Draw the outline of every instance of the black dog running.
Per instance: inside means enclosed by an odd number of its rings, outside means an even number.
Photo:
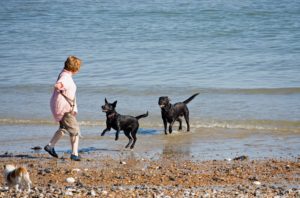
[[[105,99],[105,103],[102,107],[102,111],[107,113],[106,114],[106,127],[101,134],[101,136],[105,136],[103,135],[112,128],[116,130],[116,133],[115,140],[118,140],[120,130],[123,130],[125,135],[128,137],[129,141],[125,148],[128,148],[130,145],[130,149],[133,149],[137,139],[136,136],[139,126],[138,120],[141,118],[147,117],[148,115],[148,111],[144,114],[135,117],[127,115],[121,115],[117,113],[115,109],[116,107],[117,101],[110,103]],[[133,138],[133,143],[132,141]]]
[[[188,103],[196,97],[199,93],[196,93],[186,100],[185,101],[176,103],[173,106],[170,102],[170,99],[166,96],[159,97],[158,105],[160,106],[161,110],[161,114],[164,125],[164,131],[167,136],[167,123],[169,123],[169,133],[172,133],[172,127],[175,121],[178,121],[179,123],[179,130],[182,130],[182,121],[180,117],[183,116],[185,118],[187,126],[187,131],[191,130],[190,129],[189,120],[189,110],[187,106]]]

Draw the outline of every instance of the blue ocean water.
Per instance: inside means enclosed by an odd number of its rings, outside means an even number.
[[[264,129],[300,132],[300,2],[296,0],[282,1],[261,0],[249,1],[200,0],[180,1],[174,0],[156,1],[115,0],[111,1],[29,0],[0,1],[0,125],[20,125],[27,124],[36,125],[53,123],[49,105],[53,85],[68,55],[75,55],[83,60],[83,66],[74,79],[78,87],[77,98],[79,109],[79,119],[83,125],[102,125],[105,121],[105,116],[100,109],[105,97],[110,101],[118,100],[118,111],[123,114],[137,115],[149,111],[150,115],[144,122],[144,128],[162,128],[160,113],[157,103],[159,96],[169,96],[173,103],[184,100],[196,92],[201,93],[189,105],[192,124],[193,128],[210,127],[253,129]]]

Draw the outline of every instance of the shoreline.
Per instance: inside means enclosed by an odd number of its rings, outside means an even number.
[[[234,129],[222,129],[218,128],[206,129],[193,129],[189,132],[181,131],[175,131],[170,135],[164,135],[162,129],[154,128],[145,130],[150,133],[138,134],[135,148],[132,152],[136,155],[143,157],[156,157],[157,154],[173,154],[180,158],[205,161],[214,159],[218,160],[229,159],[242,155],[246,155],[253,159],[275,158],[278,159],[282,158],[289,159],[300,156],[300,137],[298,133],[278,133],[271,131],[261,131]],[[57,127],[49,126],[0,126],[0,133],[1,137],[0,144],[0,154],[6,153],[18,153],[22,152],[29,153],[35,153],[31,148],[37,146],[44,147],[48,142],[54,133]],[[118,156],[120,152],[126,152],[125,146],[129,141],[121,131],[119,141],[114,141],[115,132],[113,129],[104,136],[100,136],[100,132],[104,129],[101,127],[88,127],[82,126],[83,136],[79,144],[79,149],[84,153],[97,152],[114,156]],[[59,155],[70,152],[69,138],[66,134],[56,145],[56,150]],[[39,153],[46,153],[42,151]]]
[[[33,197],[117,197],[210,197],[237,197],[246,196],[250,197],[265,196],[271,197],[278,196],[295,197],[300,196],[300,179],[299,175],[300,169],[300,157],[292,159],[268,159],[254,160],[242,157],[235,160],[218,160],[196,161],[181,158],[176,155],[170,154],[157,154],[157,159],[137,156],[131,153],[122,153],[117,157],[113,157],[109,155],[100,155],[96,151],[83,156],[83,160],[79,162],[74,162],[69,159],[69,154],[64,154],[60,159],[55,159],[47,154],[25,154],[16,153],[11,156],[3,156],[0,158],[1,164],[12,164],[27,166],[33,184],[32,191],[28,196]],[[9,197],[26,196],[25,192],[17,193],[12,190],[7,192],[2,179],[0,194],[1,197]],[[74,182],[67,182],[66,179],[72,177]]]

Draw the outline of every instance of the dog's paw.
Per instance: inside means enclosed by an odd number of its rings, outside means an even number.
[[[104,136],[105,133],[101,133],[101,136]]]
[[[120,137],[115,137],[115,141],[117,141],[119,138]]]

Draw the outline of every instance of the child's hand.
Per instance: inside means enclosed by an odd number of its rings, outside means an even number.
[[[72,113],[75,117],[77,114],[77,112],[73,111],[72,112]]]
[[[59,90],[60,90],[64,87],[62,83],[60,82],[58,83],[56,83],[54,87]]]

